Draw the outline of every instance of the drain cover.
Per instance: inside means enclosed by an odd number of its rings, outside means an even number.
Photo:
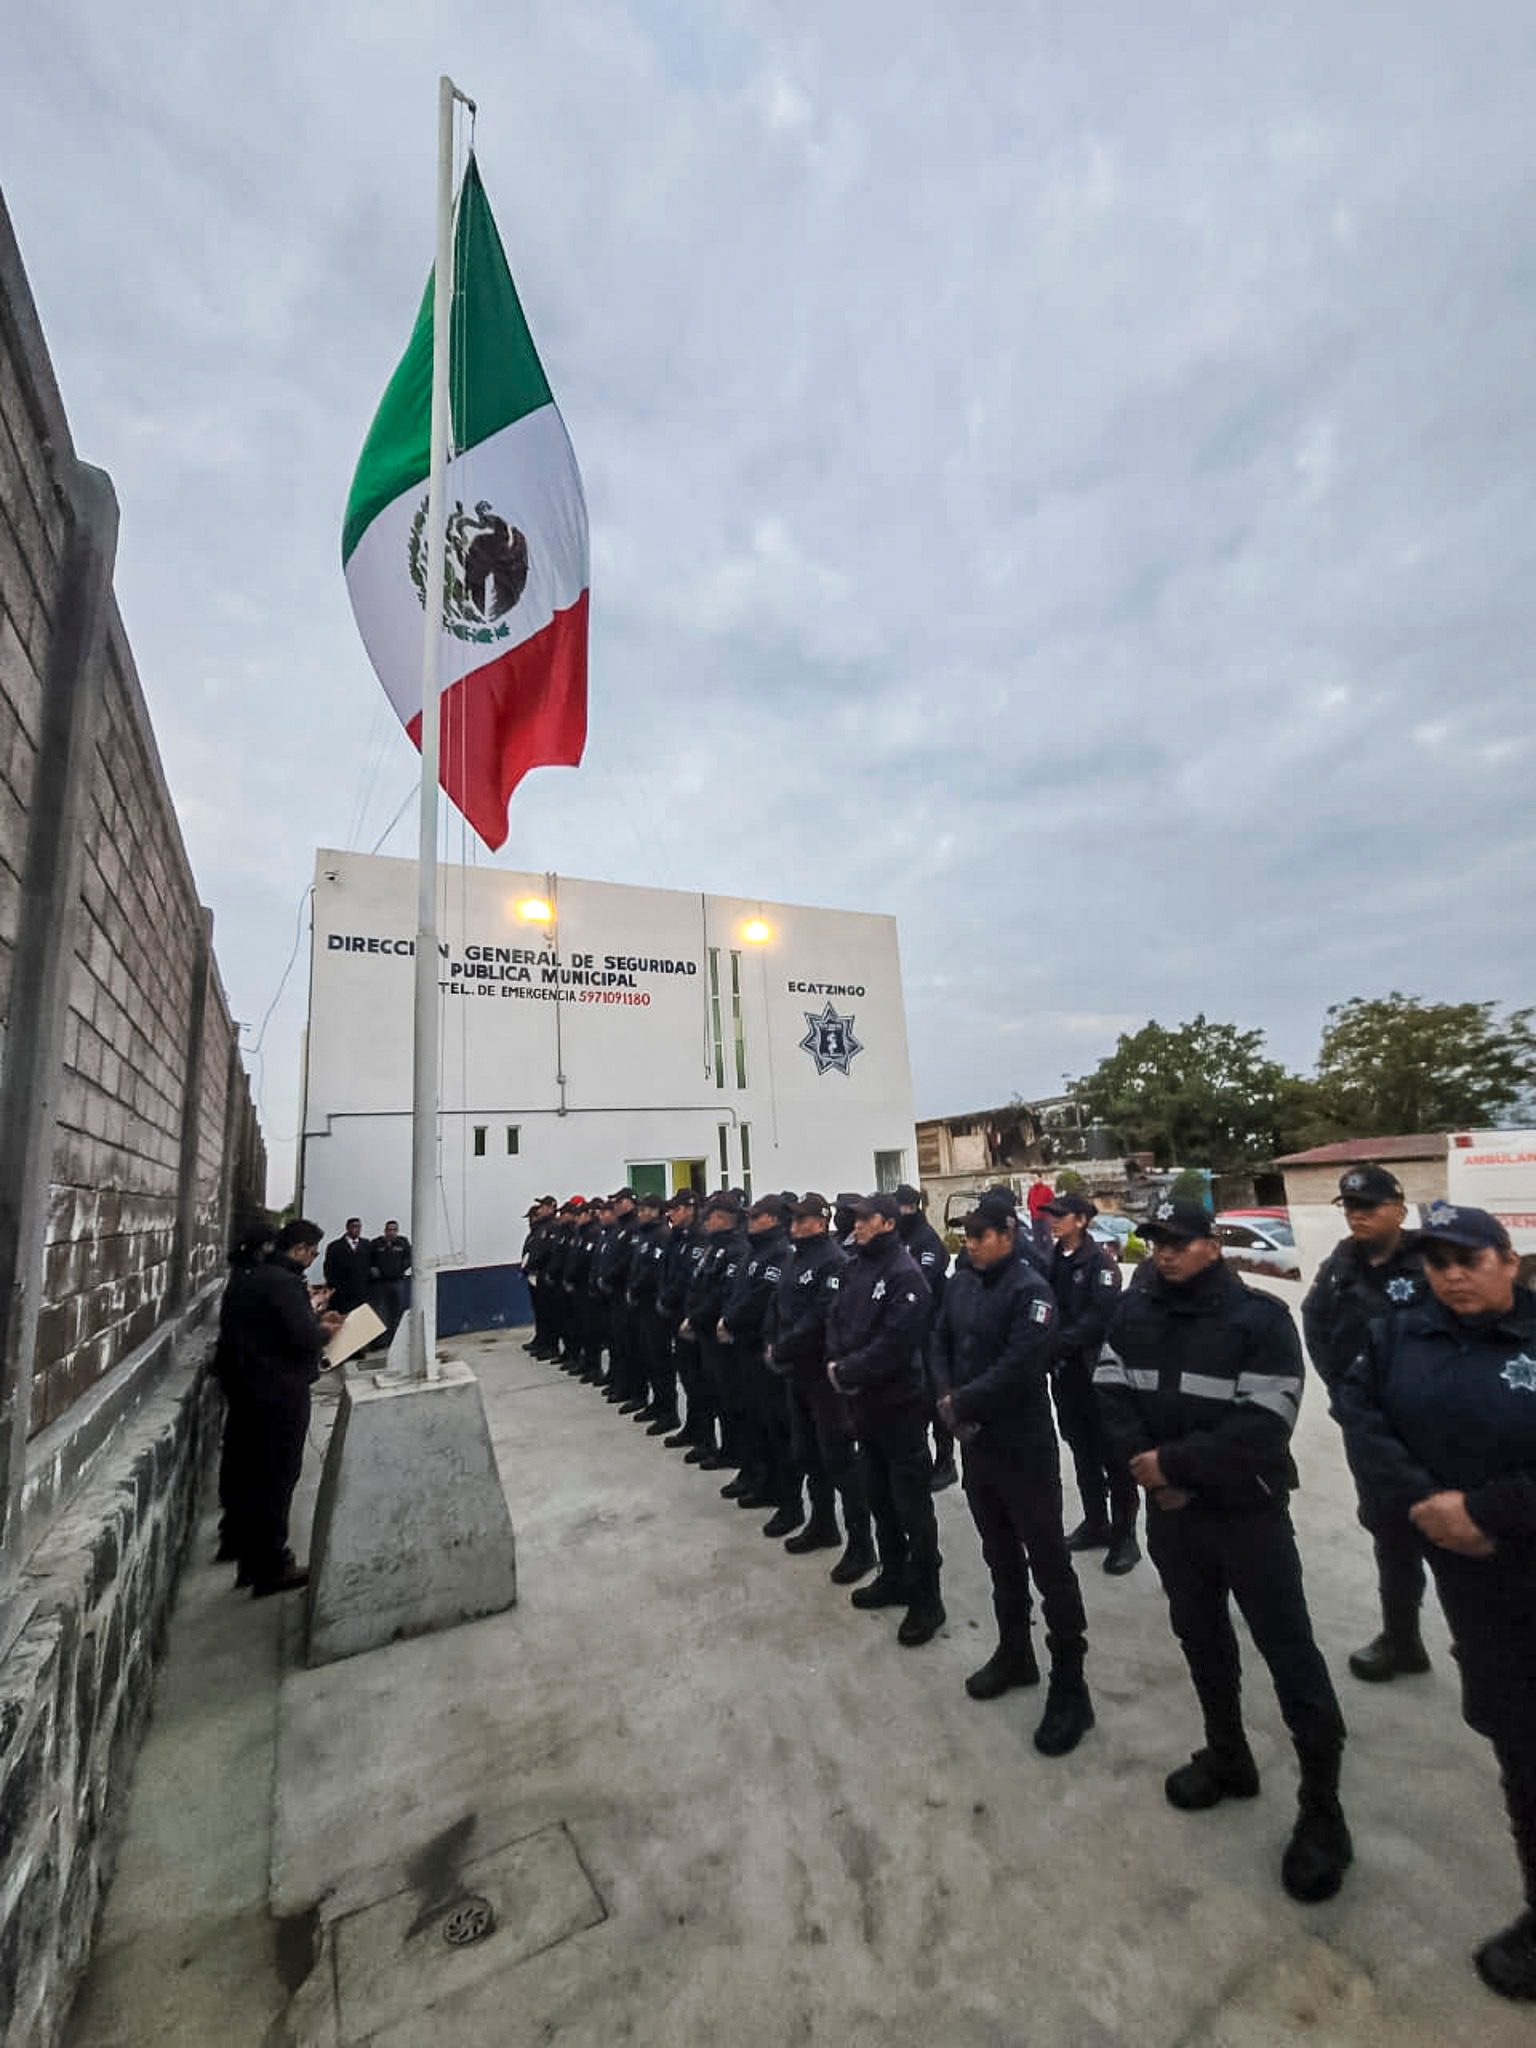
[[[482,1940],[494,1931],[496,1924],[495,1912],[487,1899],[472,1895],[462,1900],[446,1915],[442,1925],[442,1938],[450,1947],[466,1947]]]

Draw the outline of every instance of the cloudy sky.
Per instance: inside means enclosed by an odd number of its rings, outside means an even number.
[[[1266,1028],[1280,1057],[1309,1065],[1327,1003],[1396,986],[1431,997],[1530,999],[1536,631],[1536,11],[1527,0],[1116,0],[525,0],[276,0],[259,10],[61,0],[10,14],[0,84],[0,171],[82,454],[112,470],[124,508],[118,589],[237,1016],[258,1021],[278,985],[317,842],[372,848],[411,785],[414,757],[367,669],[338,574],[337,533],[352,466],[430,264],[435,74],[446,67],[480,103],[479,158],[527,308],[586,475],[594,549],[592,736],[582,770],[538,772],[516,799],[506,860],[518,867],[892,911],[900,918],[920,1114],[1054,1090],[1140,1021],[1208,1014]],[[303,960],[267,1030],[260,1086],[281,1177],[292,1157]]]

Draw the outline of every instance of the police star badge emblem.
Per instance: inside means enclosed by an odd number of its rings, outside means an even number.
[[[1536,1360],[1523,1353],[1506,1361],[1500,1377],[1513,1389],[1536,1393]]]
[[[849,1076],[852,1060],[864,1049],[854,1032],[855,1017],[838,1015],[830,1000],[820,1014],[804,1012],[808,1028],[807,1033],[798,1043],[814,1060],[818,1077],[834,1070]]]
[[[1385,1291],[1388,1299],[1397,1304],[1407,1303],[1414,1299],[1417,1291],[1414,1281],[1404,1276],[1396,1276],[1388,1281]]]

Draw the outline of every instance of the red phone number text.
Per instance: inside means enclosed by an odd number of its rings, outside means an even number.
[[[645,1007],[651,1004],[650,992],[642,991],[585,989],[578,992],[578,1001],[582,1003],[613,1004]]]

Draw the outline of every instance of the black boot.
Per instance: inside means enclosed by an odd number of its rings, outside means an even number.
[[[749,1490],[749,1481],[745,1473],[739,1473],[720,1488],[720,1494],[723,1499],[732,1500],[738,1499]]]
[[[1282,1860],[1282,1882],[1289,1895],[1302,1903],[1316,1903],[1335,1896],[1353,1859],[1352,1841],[1338,1799],[1339,1757],[1335,1755],[1303,1762],[1297,1821]]]
[[[1095,1724],[1095,1716],[1080,1662],[1075,1659],[1069,1662],[1053,1663],[1043,1714],[1032,1740],[1038,1752],[1055,1758],[1069,1753]]]
[[[254,1578],[252,1585],[252,1598],[259,1599],[308,1586],[310,1575],[308,1569],[298,1566],[290,1557],[275,1576]]]
[[[992,1700],[1017,1687],[1027,1687],[1039,1684],[1040,1672],[1032,1643],[1026,1638],[1014,1644],[1001,1644],[986,1663],[965,1679],[965,1689],[970,1698],[979,1701]]]
[[[705,1447],[703,1453],[697,1461],[701,1470],[708,1471],[730,1470],[735,1468],[735,1461],[711,1447]]]
[[[779,1506],[772,1518],[765,1524],[762,1532],[765,1537],[775,1540],[790,1536],[800,1527],[804,1517],[803,1509],[799,1505],[785,1504]]]
[[[790,1535],[784,1546],[787,1553],[794,1555],[806,1554],[817,1550],[838,1547],[842,1541],[836,1520],[832,1518],[822,1519],[813,1514],[809,1522],[795,1534]]]
[[[674,1423],[674,1433],[665,1438],[664,1447],[670,1449],[694,1449],[694,1439],[686,1425],[679,1427]]]
[[[839,1586],[854,1585],[876,1566],[876,1556],[869,1532],[858,1533],[849,1532],[844,1553],[828,1574],[831,1582]]]
[[[645,1433],[653,1437],[665,1437],[678,1428],[678,1419],[676,1415],[658,1414],[651,1421]]]
[[[1351,1673],[1362,1681],[1373,1683],[1385,1682],[1403,1675],[1420,1675],[1429,1671],[1430,1663],[1416,1624],[1410,1632],[1382,1632],[1362,1649],[1350,1654],[1347,1660]]]
[[[1081,1522],[1065,1539],[1067,1550],[1074,1553],[1108,1547],[1111,1541],[1111,1532],[1107,1523],[1101,1518],[1090,1518]]]
[[[957,1484],[959,1476],[953,1456],[935,1463],[931,1480],[931,1491],[937,1493]]]
[[[1114,1576],[1123,1576],[1133,1570],[1143,1556],[1133,1529],[1113,1532],[1103,1564],[1104,1573]]]
[[[855,1608],[866,1611],[906,1605],[908,1600],[907,1590],[901,1579],[888,1575],[883,1568],[872,1582],[856,1589],[851,1597],[851,1603]]]
[[[1221,1752],[1208,1748],[1195,1753],[1188,1764],[1170,1773],[1165,1781],[1165,1796],[1170,1804],[1182,1810],[1205,1810],[1228,1798],[1253,1798],[1260,1791],[1260,1781],[1256,1765],[1244,1741],[1242,1748],[1225,1749]]]
[[[1527,1910],[1516,1921],[1486,1942],[1477,1951],[1473,1960],[1479,1976],[1490,1989],[1511,2000],[1536,2001],[1536,1912]]]
[[[931,1640],[948,1618],[936,1583],[931,1583],[913,1594],[897,1633],[898,1643],[905,1647],[921,1646]]]

